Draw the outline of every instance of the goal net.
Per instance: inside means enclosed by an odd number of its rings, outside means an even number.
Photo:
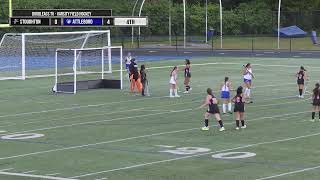
[[[106,46],[99,48],[92,48],[70,49],[57,49],[55,53],[55,84],[53,88],[53,92],[68,93],[75,93],[79,90],[88,89],[109,88],[118,89],[122,89],[122,46]]]
[[[60,48],[67,49],[73,49],[96,48],[107,46],[111,46],[110,34],[110,30],[103,30],[99,31],[89,31],[67,32],[32,33],[9,33],[4,35],[0,42],[0,79],[22,79],[38,77],[43,77],[54,76],[55,72],[55,51]]]

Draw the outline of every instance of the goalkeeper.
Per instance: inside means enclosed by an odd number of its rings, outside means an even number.
[[[140,76],[138,69],[138,65],[136,63],[134,57],[132,60],[131,58],[131,63],[129,67],[130,75],[131,84],[130,85],[130,89],[133,94],[135,88],[136,86],[138,90],[141,94],[142,90],[142,86]]]

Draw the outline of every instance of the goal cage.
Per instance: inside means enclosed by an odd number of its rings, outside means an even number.
[[[0,42],[0,80],[13,79],[23,79],[30,78],[55,76],[55,53],[57,49],[76,49],[95,48],[99,48],[107,46],[111,46],[110,31],[108,30],[97,30],[95,31],[87,31],[65,32],[28,33],[10,33],[4,34]]]
[[[122,46],[104,46],[106,47],[96,48],[68,49],[57,49],[55,53],[55,84],[53,88],[53,92],[64,93],[71,93],[75,94],[78,90],[82,90],[103,88],[122,89],[123,85],[122,58]],[[114,67],[119,68],[114,73],[112,69]]]

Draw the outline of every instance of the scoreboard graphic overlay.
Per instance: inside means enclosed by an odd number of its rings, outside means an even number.
[[[13,10],[13,15],[10,19],[10,25],[15,27],[19,26],[26,27],[30,26],[39,27],[43,26],[62,27],[104,27],[121,26],[125,27],[138,26],[148,26],[148,17],[122,17],[112,16],[112,10],[65,10],[67,9],[59,10],[24,10],[18,9],[20,10]]]

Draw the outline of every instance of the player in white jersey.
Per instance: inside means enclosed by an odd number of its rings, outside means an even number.
[[[170,97],[180,97],[177,92],[177,82],[178,68],[176,65],[171,72],[170,75],[170,82],[169,80],[170,86]],[[174,96],[173,94],[174,92]]]
[[[124,59],[124,62],[126,66],[127,74],[128,76],[126,77],[130,78],[130,72],[129,67],[131,63],[132,57],[130,52],[129,51],[127,55]]]
[[[223,83],[222,83],[220,87],[221,93],[221,99],[223,99],[223,103],[222,107],[223,111],[223,114],[226,114],[226,111],[228,105],[228,111],[231,115],[232,113],[232,107],[230,95],[230,92],[232,88],[231,87],[231,82],[229,81],[229,77],[225,77],[225,79]]]
[[[247,65],[243,65],[244,69],[243,70],[243,74],[245,89],[244,94],[246,99],[251,101],[248,102],[252,103],[251,98],[251,93],[252,79],[255,77],[253,73],[251,64],[249,62]]]

